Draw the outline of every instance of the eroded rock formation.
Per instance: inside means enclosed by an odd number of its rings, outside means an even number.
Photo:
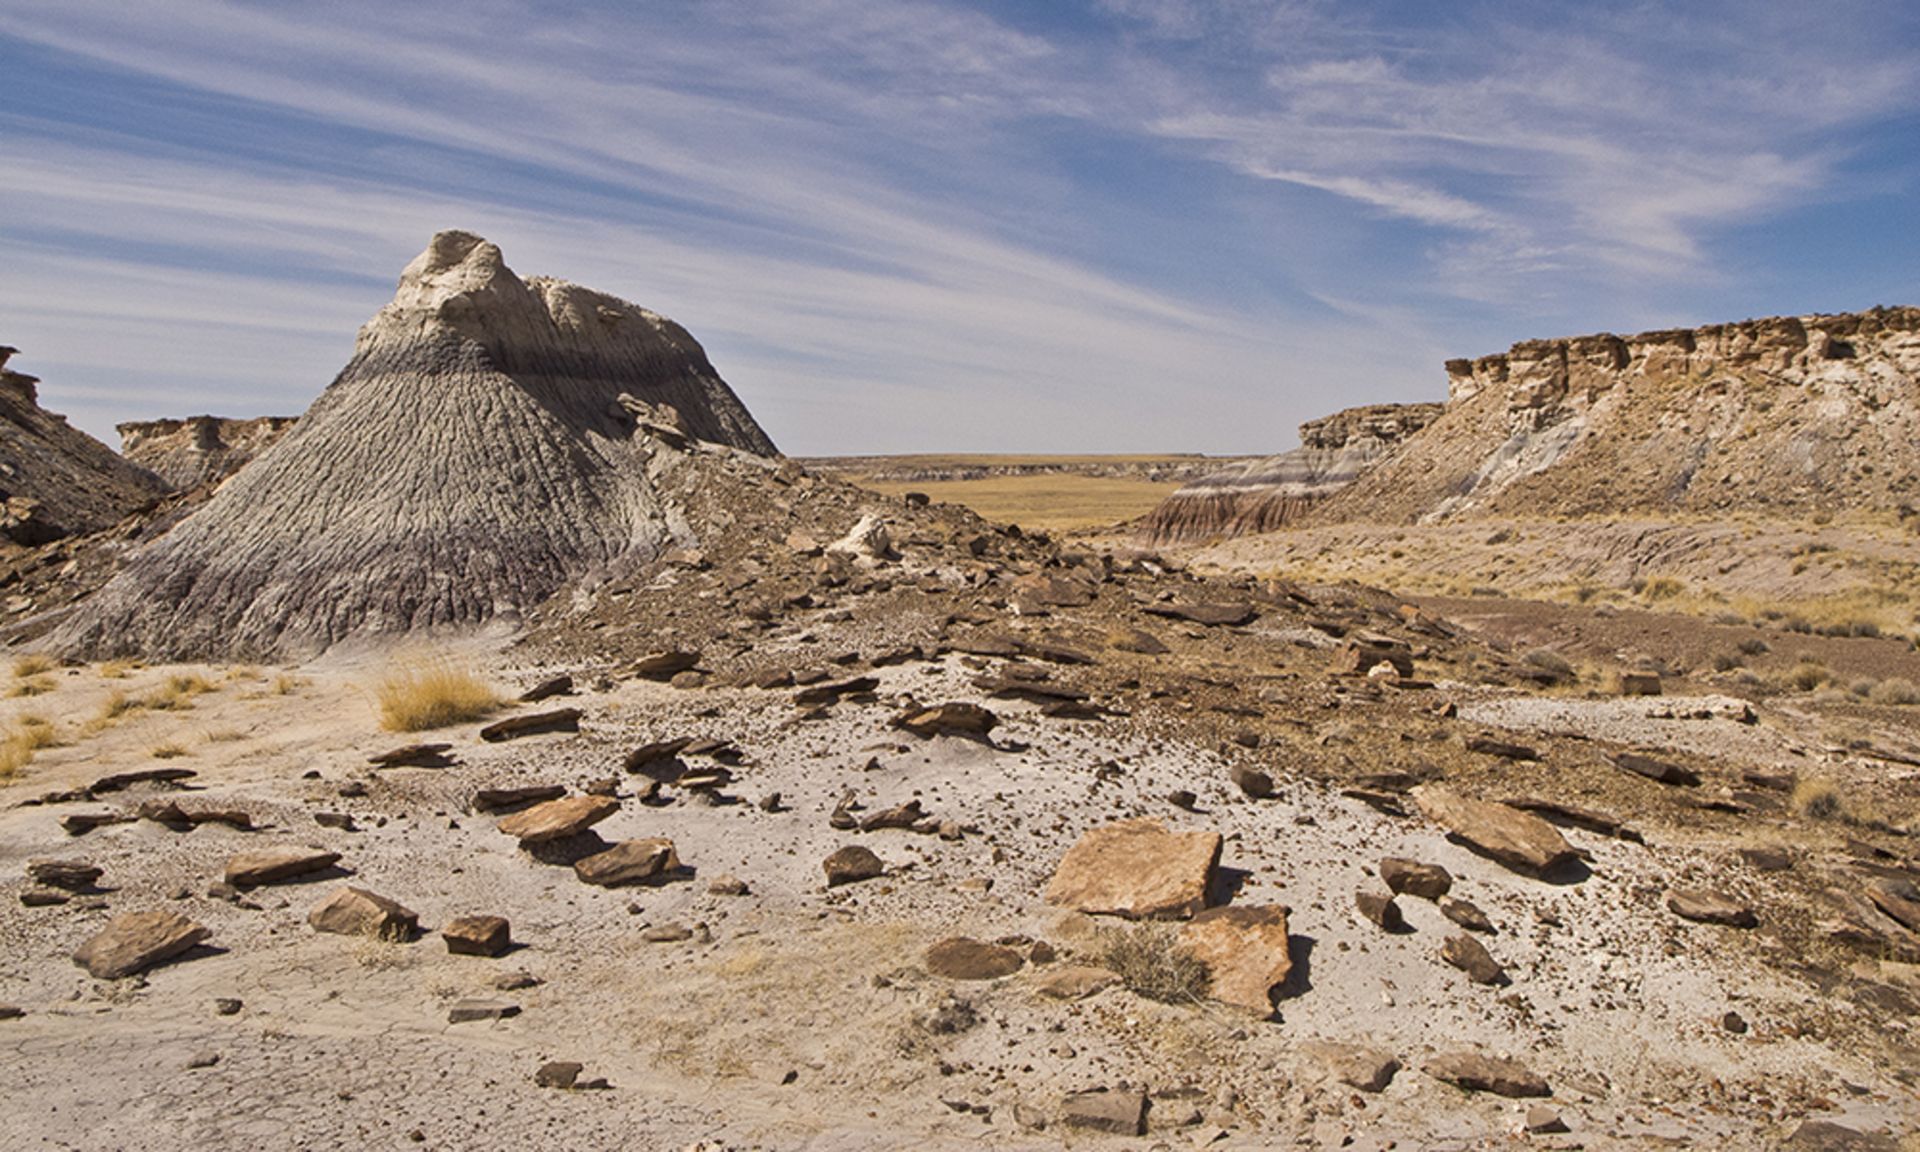
[[[1218,536],[1230,537],[1275,530],[1299,519],[1309,508],[1349,484],[1440,415],[1445,406],[1435,403],[1376,405],[1352,408],[1300,425],[1300,448],[1215,472],[1178,490],[1145,519],[1140,532],[1153,545],[1195,542]]]
[[[1883,308],[1855,314],[1773,318],[1690,329],[1523,342],[1504,354],[1447,363],[1451,394],[1444,414],[1398,453],[1315,511],[1315,520],[1431,521],[1487,515],[1569,516],[1749,510],[1802,513],[1848,509],[1894,510],[1920,499],[1920,308]]]
[[[67,424],[64,417],[39,407],[36,378],[4,367],[18,349],[0,346],[0,537],[13,544],[32,547],[73,535],[103,529],[161,496],[167,487],[159,477],[115,454],[109,447]]]
[[[721,457],[765,458],[774,447],[683,328],[640,307],[563,281],[515,276],[494,245],[467,233],[443,232],[404,270],[395,297],[361,330],[353,359],[280,443],[222,486],[201,510],[129,559],[124,569],[56,631],[55,645],[86,654],[253,658],[311,653],[348,638],[471,626],[520,613],[582,574],[644,563],[669,546],[692,543],[702,527],[689,522],[678,499]]]
[[[234,473],[281,438],[296,422],[290,417],[264,417],[248,419],[228,419],[205,415],[184,418],[122,423],[115,426],[122,439],[122,456],[156,473],[176,490],[190,489],[205,483],[217,483]]]

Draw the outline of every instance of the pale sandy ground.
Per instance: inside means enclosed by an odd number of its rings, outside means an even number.
[[[1666,884],[1720,868],[1715,844],[1633,844],[1570,831],[1593,856],[1593,877],[1562,887],[1520,877],[1443,840],[1437,831],[1293,780],[1270,802],[1250,802],[1227,784],[1217,757],[1140,723],[1067,724],[1000,702],[999,750],[949,738],[924,743],[889,728],[890,706],[841,703],[829,721],[793,726],[787,693],[684,691],[638,681],[564,701],[586,709],[583,732],[485,745],[468,724],[437,735],[458,745],[459,768],[369,770],[365,756],[405,741],[376,728],[370,659],[302,667],[290,693],[275,694],[277,673],[200,669],[220,685],[182,713],[136,712],[102,732],[81,733],[111,691],[145,692],[176,668],[108,681],[94,668],[56,672],[54,694],[0,703],[0,715],[54,718],[68,738],[0,791],[0,999],[27,1012],[0,1025],[0,1148],[671,1148],[1080,1147],[1115,1138],[1021,1129],[1014,1105],[1049,1111],[1063,1092],[1130,1081],[1155,1092],[1153,1143],[1425,1148],[1498,1146],[1765,1147],[1822,1096],[1836,1119],[1899,1131],[1920,1109],[1886,1071],[1797,1035],[1788,1026],[1820,993],[1722,952],[1729,930],[1677,922],[1657,903]],[[1061,915],[1038,892],[1075,836],[1104,819],[1144,813],[1225,834],[1224,865],[1248,874],[1234,902],[1290,905],[1299,974],[1278,1022],[1257,1023],[1224,1007],[1166,1007],[1116,989],[1068,1006],[1035,996],[1029,971],[993,984],[950,984],[917,970],[923,948],[948,934],[1043,937],[1069,953],[1090,947],[1086,918]],[[465,804],[476,786],[612,776],[636,743],[676,735],[727,736],[748,752],[727,807],[624,805],[597,829],[607,840],[669,835],[696,878],[659,887],[603,891],[530,857]],[[448,955],[436,935],[396,946],[314,933],[304,917],[342,878],[261,888],[251,910],[205,895],[233,851],[305,843],[340,852],[353,882],[404,902],[429,930],[460,914],[505,914],[524,947],[498,960]],[[193,804],[247,807],[265,831],[119,824],[70,840],[55,821],[77,806],[17,807],[23,799],[140,766],[166,741],[189,753],[164,762],[200,772]],[[1436,958],[1449,926],[1430,903],[1401,898],[1414,932],[1390,937],[1353,913],[1353,893],[1389,853],[1441,863],[1502,928],[1486,942],[1514,979],[1510,989],[1477,988]],[[209,949],[133,980],[98,982],[67,959],[112,911],[176,908],[213,929]],[[1520,1139],[1515,1102],[1466,1095],[1417,1071],[1426,1054],[1468,1043],[1519,1056],[1549,1078],[1572,1136]],[[1310,1037],[1375,1041],[1409,1065],[1377,1098],[1325,1086],[1296,1046]],[[18,905],[28,859],[81,855],[106,868],[107,910]],[[849,787],[873,809],[918,796],[930,812],[978,828],[955,844],[906,831],[837,833],[826,814]],[[977,699],[953,663],[883,669],[883,694]],[[891,866],[885,878],[825,892],[819,860],[850,841],[868,844]],[[547,1059],[577,1059],[609,1092],[537,1089],[531,1074]],[[962,1035],[932,1035],[914,1022],[953,994],[971,1001],[982,1022]],[[523,1014],[498,1023],[447,1024],[448,1005],[469,995],[519,1003]],[[1634,721],[1750,740],[1737,755],[1764,762],[1770,749],[1731,721]],[[641,929],[670,922],[705,926],[710,942],[642,943]],[[542,978],[538,988],[495,993],[493,977],[518,968]],[[1198,792],[1200,812],[1182,813],[1156,799],[1177,786]],[[749,883],[749,896],[708,895],[708,881],[729,872]],[[361,832],[316,826],[318,810],[352,812]],[[1730,1008],[1754,1024],[1745,1038],[1720,1031]],[[770,815],[755,802],[775,790],[789,810]],[[344,780],[366,781],[365,798],[338,798]],[[216,1015],[218,997],[244,1000],[237,1016]],[[1903,1021],[1860,1018],[1858,1028],[1905,1028]],[[498,675],[523,688],[541,669]],[[85,808],[132,806],[136,793]]]

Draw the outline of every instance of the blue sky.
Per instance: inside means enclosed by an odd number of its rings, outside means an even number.
[[[1440,398],[1444,358],[1496,352],[1517,339],[1920,302],[1920,7],[1874,3],[1321,3],[1316,0],[695,0],[641,3],[486,0],[301,4],[0,0],[0,341],[23,349],[14,366],[43,377],[43,401],[112,444],[115,421],[202,412],[248,415],[302,411],[350,355],[355,329],[389,298],[397,273],[438,228],[465,227],[498,242],[518,272],[560,276],[637,301],[687,325],[782,447],[795,454],[929,450],[1270,452],[1292,445],[1296,423],[1354,403]]]

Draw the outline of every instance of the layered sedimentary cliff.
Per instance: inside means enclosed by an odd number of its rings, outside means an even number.
[[[1568,516],[1749,510],[1812,514],[1854,509],[1893,510],[1920,500],[1920,308],[1883,308],[1855,314],[1773,318],[1687,329],[1522,342],[1505,354],[1447,363],[1451,394],[1444,414],[1393,456],[1313,512],[1316,520],[1432,521],[1480,515]]]
[[[1272,531],[1297,521],[1312,507],[1354,481],[1441,414],[1444,406],[1437,403],[1375,405],[1348,409],[1299,426],[1300,448],[1214,472],[1178,490],[1143,520],[1140,534],[1153,546]]]
[[[17,349],[0,346],[0,537],[15,545],[35,546],[75,534],[103,529],[165,493],[166,483],[149,471],[123,459],[99,441],[68,425],[64,417],[41,408],[38,401],[37,378],[4,368]]]
[[[83,654],[254,658],[311,653],[348,638],[467,627],[522,612],[582,574],[646,560],[703,530],[685,517],[678,495],[701,484],[706,462],[733,448],[757,458],[774,452],[770,442],[683,328],[635,305],[554,279],[521,279],[506,266],[497,247],[469,233],[444,232],[404,271],[394,299],[361,330],[353,359],[281,441],[220,487],[199,511],[130,558],[122,571],[60,627],[54,644]]]
[[[248,419],[227,419],[204,415],[184,418],[122,423],[115,426],[122,439],[122,455],[158,475],[178,491],[226,479],[278,440],[295,424],[293,417],[264,417]]]

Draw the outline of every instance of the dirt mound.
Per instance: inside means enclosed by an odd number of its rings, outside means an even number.
[[[1503,355],[1448,362],[1450,394],[1445,413],[1392,457],[1314,511],[1315,523],[1355,520],[1404,523],[1515,515],[1558,517],[1663,513],[1897,511],[1920,495],[1920,308],[1892,308],[1847,315],[1784,317],[1620,337],[1610,334],[1520,343]]]
[[[1175,492],[1142,522],[1140,533],[1148,544],[1155,546],[1266,532],[1294,523],[1311,507],[1350,484],[1442,414],[1440,403],[1377,405],[1353,408],[1299,426],[1301,446],[1291,451],[1216,471]]]
[[[216,483],[227,478],[281,438],[296,422],[290,417],[264,417],[248,419],[228,419],[205,415],[184,418],[122,423],[116,426],[122,440],[122,455],[157,474],[178,491],[206,483]]]
[[[403,273],[395,298],[362,329],[353,359],[286,437],[223,486],[201,510],[129,559],[124,569],[55,633],[54,644],[70,651],[104,655],[268,657],[314,652],[344,640],[512,619],[570,580],[595,570],[638,564],[699,534],[677,501],[721,460],[772,470],[774,448],[684,329],[642,308],[562,281],[515,276],[495,246],[467,233],[442,232]]]
[[[101,530],[165,493],[166,485],[161,478],[115,454],[112,450],[39,406],[35,377],[7,370],[4,366],[17,349],[0,346],[0,537],[15,545],[34,547],[76,534]]]

